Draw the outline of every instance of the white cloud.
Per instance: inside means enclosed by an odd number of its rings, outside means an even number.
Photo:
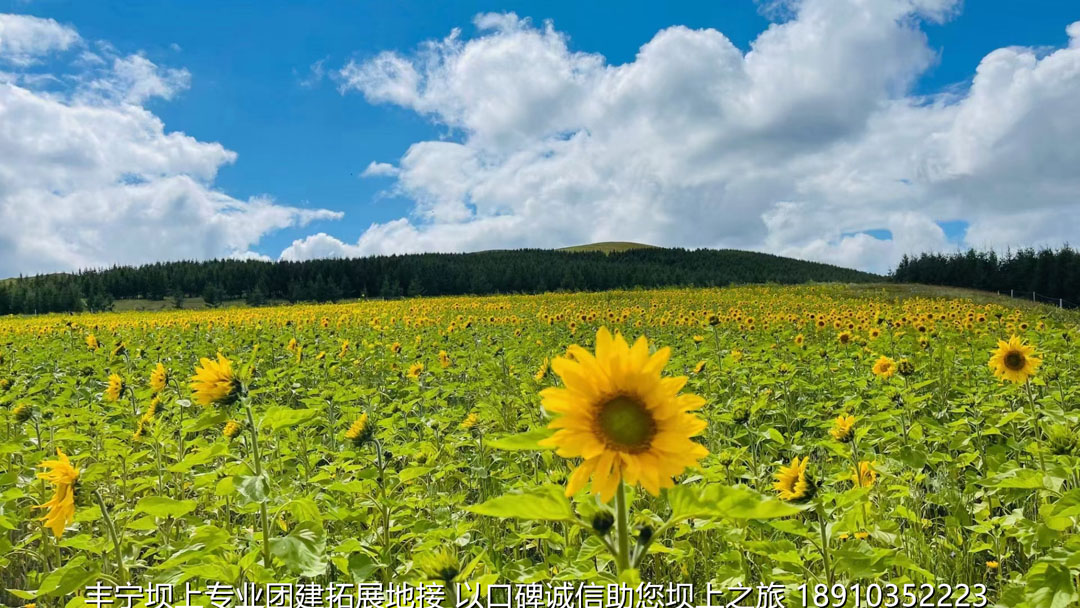
[[[68,67],[68,71],[43,80],[24,78],[19,71],[0,83],[0,183],[0,276],[68,270],[119,263],[140,263],[158,260],[258,255],[250,251],[267,233],[319,219],[337,219],[341,213],[284,206],[265,196],[241,201],[213,187],[219,167],[236,161],[236,154],[216,142],[203,142],[179,132],[167,132],[161,120],[141,105],[148,97],[170,98],[189,84],[186,70],[161,68],[142,55],[119,56],[107,45],[99,45],[98,53],[87,51]],[[34,85],[38,82],[52,86],[47,91]],[[57,90],[57,82],[68,87]]]
[[[310,88],[317,86],[322,81],[326,74],[325,63],[327,58],[325,57],[312,63],[309,67],[306,75],[302,78],[298,78],[298,83],[301,87]],[[295,69],[293,74],[296,74]]]
[[[364,170],[361,175],[361,177],[391,177],[399,175],[399,170],[391,164],[372,161]]]
[[[294,240],[292,244],[281,253],[280,259],[284,260],[295,261],[315,259],[359,257],[360,253],[358,248],[346,244],[335,238],[321,232],[301,239]]]
[[[43,56],[55,51],[64,51],[81,39],[74,29],[60,24],[52,19],[44,19],[26,15],[8,14],[0,14],[0,61],[22,66],[34,63]]]
[[[734,247],[773,251],[885,272],[905,252],[950,247],[937,221],[961,219],[971,222],[966,242],[999,246],[1061,241],[1070,229],[1052,219],[1062,212],[1075,214],[1075,192],[1080,191],[1080,116],[1070,108],[1080,96],[1080,23],[1068,25],[1069,46],[1050,53],[1017,47],[995,50],[982,60],[969,89],[924,98],[911,94],[914,82],[938,60],[919,24],[953,18],[961,6],[954,0],[804,0],[779,3],[790,19],[770,26],[743,53],[718,30],[662,29],[627,64],[611,65],[600,55],[576,51],[550,21],[537,26],[512,14],[477,16],[472,39],[456,30],[408,55],[386,50],[368,61],[349,63],[337,73],[342,92],[360,91],[368,101],[407,107],[452,130],[450,140],[414,142],[394,166],[372,162],[368,173],[396,176],[394,191],[415,201],[409,217],[371,226],[352,244],[319,234],[319,247],[359,254],[429,250],[455,251],[504,247],[567,245],[600,240],[636,240],[662,245]],[[888,228],[893,239],[876,239],[862,232]],[[285,252],[301,256],[302,240]]]
[[[100,98],[134,104],[140,104],[153,97],[171,99],[174,95],[188,87],[190,83],[190,74],[186,69],[161,68],[142,55],[132,55],[125,57],[114,57],[110,68],[99,77],[91,79],[80,86],[79,96],[85,98]]]

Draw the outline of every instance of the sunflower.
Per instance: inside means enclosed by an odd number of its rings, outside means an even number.
[[[805,339],[803,335],[804,334],[799,334],[794,337],[794,342],[796,346],[803,346]]]
[[[478,417],[476,413],[470,412],[466,417],[460,424],[460,428],[464,430],[470,430],[476,427],[479,421]]]
[[[132,437],[133,440],[138,440],[142,438],[146,426],[152,422],[156,413],[157,407],[160,402],[160,398],[156,395],[151,401],[147,409],[137,422],[136,429]]]
[[[345,438],[351,441],[354,445],[358,447],[362,445],[372,438],[374,430],[369,421],[368,413],[364,412],[359,416],[345,433]]]
[[[223,436],[228,439],[233,439],[241,432],[243,428],[242,424],[235,420],[228,420],[225,425],[222,432]]]
[[[417,362],[410,366],[407,373],[409,377],[415,378],[419,378],[424,369],[423,363]]]
[[[841,415],[836,418],[834,422],[833,428],[829,431],[833,438],[844,443],[851,441],[853,437],[853,431],[856,420],[854,416],[847,416]]]
[[[54,485],[54,493],[50,501],[36,507],[40,509],[47,509],[46,517],[41,518],[57,539],[61,537],[67,524],[73,520],[75,508],[74,499],[74,487],[80,472],[72,466],[68,458],[61,450],[57,448],[58,459],[45,461],[41,466],[48,470],[36,476]]]
[[[801,461],[797,456],[792,459],[790,466],[781,466],[780,470],[776,475],[776,480],[773,487],[778,493],[781,499],[792,502],[804,502],[810,500],[816,492],[816,486],[812,478],[807,472],[809,457],[804,457]]]
[[[106,399],[113,402],[118,401],[126,388],[126,385],[123,379],[120,375],[114,373],[109,376],[108,385],[104,394]]]
[[[451,365],[451,361],[446,351],[444,350],[440,350],[438,355],[440,364],[443,369],[447,368]]]
[[[85,339],[86,344],[89,350],[96,351],[101,345],[93,334],[88,334]]]
[[[877,478],[877,472],[874,468],[874,462],[866,461],[860,461],[858,465],[858,469],[853,471],[852,479],[856,486],[868,488],[873,486]]]
[[[692,373],[696,375],[702,372],[706,366],[706,360],[700,360],[694,367]]]
[[[892,376],[897,371],[897,365],[894,360],[886,356],[881,356],[873,365],[872,370],[873,374],[879,378],[886,379]]]
[[[155,393],[161,393],[166,387],[169,377],[168,373],[163,364],[159,362],[151,374],[150,379],[150,386]]]
[[[545,358],[537,372],[534,375],[534,379],[538,382],[542,381],[546,377],[548,373],[550,364],[549,359]]]
[[[1022,383],[1035,374],[1036,370],[1041,363],[1041,359],[1034,355],[1034,347],[1026,344],[1014,334],[1008,342],[1002,340],[998,342],[998,347],[989,360],[988,364],[996,377],[1016,383]]]
[[[853,339],[850,333],[845,331],[838,334],[837,339],[839,343],[845,345],[850,343]]]
[[[229,405],[235,402],[243,392],[243,385],[234,372],[232,362],[219,353],[216,361],[206,358],[202,358],[194,376],[191,377],[191,387],[196,401],[202,405],[206,406],[214,404]]]
[[[661,488],[673,487],[673,478],[708,454],[707,448],[690,439],[705,429],[706,422],[690,412],[702,407],[706,401],[695,394],[678,394],[687,381],[686,377],[662,377],[661,372],[670,358],[670,348],[661,348],[650,356],[648,340],[643,336],[631,347],[619,333],[614,336],[604,327],[596,333],[596,355],[575,344],[567,350],[575,359],[557,358],[550,364],[566,388],[547,388],[541,392],[544,409],[557,416],[548,426],[557,432],[540,444],[555,447],[559,455],[567,458],[580,457],[584,459],[567,482],[566,496],[573,496],[592,478],[592,490],[606,502],[612,498],[620,482],[639,484],[651,494],[658,495]]]

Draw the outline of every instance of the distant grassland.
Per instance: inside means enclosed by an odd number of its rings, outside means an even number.
[[[980,304],[989,304],[1012,307],[1024,310],[1037,311],[1065,321],[1075,323],[1080,322],[1080,310],[1061,310],[1047,304],[971,289],[913,284],[873,283],[848,283],[843,286],[850,297],[889,300],[901,300],[914,297],[929,298],[964,299]],[[140,299],[115,300],[113,308],[115,312],[165,311],[176,309],[172,298],[154,300]],[[201,297],[184,298],[182,310],[204,310],[211,309]],[[243,308],[248,306],[243,299],[228,299],[216,308]],[[288,300],[272,299],[267,302],[266,306],[284,306],[289,304]],[[345,298],[340,302],[361,301],[367,299],[375,300],[379,298]]]
[[[619,252],[640,249],[652,249],[658,247],[651,245],[632,242],[616,242],[600,242],[582,245],[560,248],[559,251],[572,252],[599,252],[606,253]]]

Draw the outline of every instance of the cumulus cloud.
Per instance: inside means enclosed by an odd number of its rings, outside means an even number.
[[[52,52],[66,50],[81,39],[74,29],[60,24],[52,19],[44,19],[26,15],[8,14],[0,14],[0,63],[7,63],[24,66],[34,63],[44,56]]]
[[[912,95],[913,83],[939,59],[922,32],[922,23],[955,18],[961,6],[956,0],[786,0],[771,7],[787,19],[768,26],[744,53],[718,30],[671,27],[657,32],[627,64],[611,65],[599,54],[577,51],[551,21],[536,25],[511,13],[478,15],[472,38],[456,30],[409,53],[387,50],[366,61],[352,61],[336,74],[343,93],[359,92],[371,103],[392,104],[413,110],[451,131],[447,140],[414,142],[393,165],[374,160],[364,174],[395,177],[394,191],[414,201],[410,216],[371,226],[351,245],[324,233],[293,244],[283,255],[301,257],[315,250],[348,255],[425,250],[457,251],[504,247],[568,245],[601,240],[636,240],[661,245],[732,247],[762,250],[886,272],[905,253],[953,247],[937,223],[961,219],[971,223],[964,243],[999,246],[1062,242],[1073,225],[1053,218],[1077,217],[1080,116],[1069,108],[1080,96],[1080,24],[1062,24],[1071,38],[1067,47],[1050,51],[1014,47],[999,49],[984,57],[967,88],[929,96]],[[887,229],[890,238],[870,236]]]
[[[399,172],[397,168],[391,164],[387,163],[371,161],[361,174],[361,177],[386,177],[397,176]]]
[[[214,179],[222,166],[236,161],[236,154],[218,143],[199,141],[182,133],[167,131],[162,121],[142,105],[149,97],[171,98],[190,84],[187,70],[159,67],[143,55],[118,55],[108,44],[83,45],[75,32],[51,21],[0,14],[0,55],[25,63],[29,57],[66,49],[72,55],[63,72],[32,79],[18,69],[0,83],[0,188],[0,276],[70,270],[121,263],[140,263],[166,259],[196,259],[231,256],[252,257],[251,248],[270,232],[316,220],[340,218],[341,213],[281,205],[266,195],[241,201],[215,188]],[[33,44],[9,36],[11,32],[34,32]]]

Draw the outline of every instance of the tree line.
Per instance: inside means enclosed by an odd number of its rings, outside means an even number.
[[[241,298],[253,306],[275,300],[323,302],[366,297],[395,298],[407,296],[478,295],[501,293],[539,293],[559,290],[580,291],[677,286],[721,286],[746,283],[861,282],[882,279],[875,275],[835,266],[759,253],[731,250],[648,248],[610,253],[543,250],[506,250],[461,254],[432,253],[302,261],[217,260],[168,262],[18,278],[0,282],[0,315],[111,310],[115,300],[128,299],[171,300],[180,308],[185,298],[202,297],[210,306]]]
[[[1058,249],[1045,248],[1037,250],[1030,248],[1010,251],[1000,256],[992,251],[981,252],[974,250],[946,254],[938,253],[925,253],[915,257],[904,256],[891,276],[892,280],[899,282],[964,287],[1007,293],[1011,290],[1037,293],[1043,296],[1068,300],[1075,306],[1080,304],[1080,254],[1067,246]]]

